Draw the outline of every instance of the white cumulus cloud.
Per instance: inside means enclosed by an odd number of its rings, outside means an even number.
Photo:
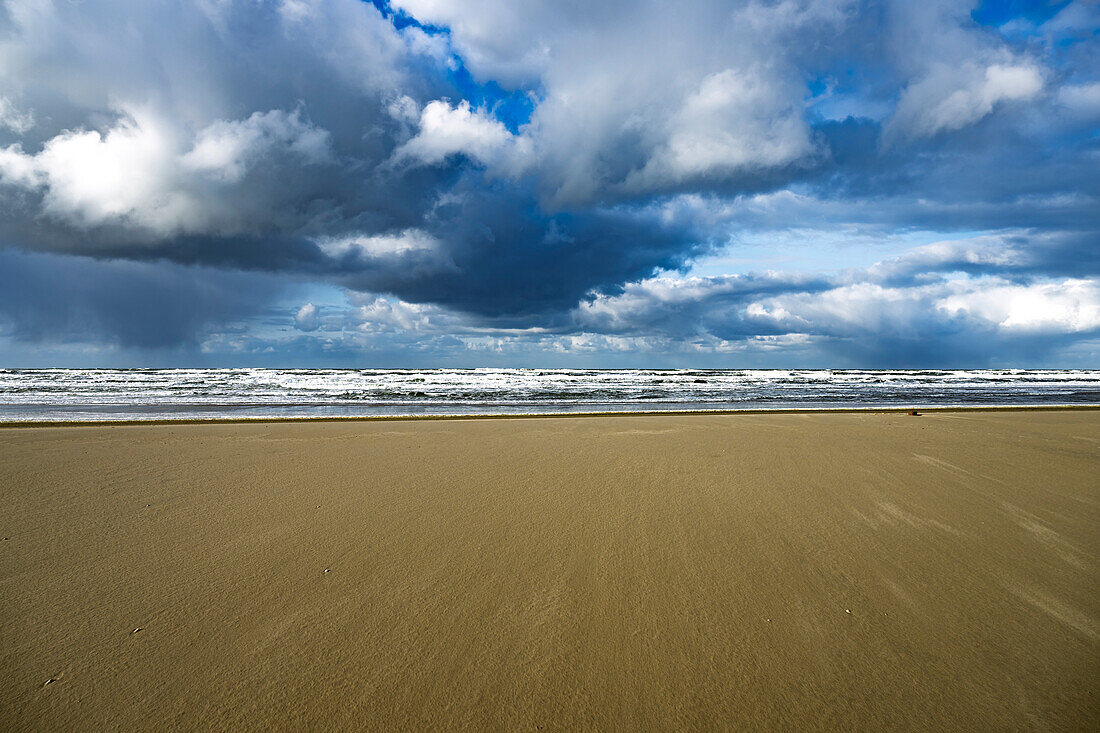
[[[1076,333],[1100,330],[1100,281],[1093,279],[1067,279],[1060,282],[1021,284],[1001,284],[951,295],[939,300],[935,305],[941,311],[955,315],[963,314],[986,322],[1004,331],[1028,332]]]
[[[295,316],[295,327],[299,330],[308,332],[316,330],[320,327],[319,314],[319,309],[312,302],[306,302],[297,312]]]
[[[214,122],[193,136],[150,107],[124,106],[116,123],[104,131],[81,129],[65,131],[46,141],[39,153],[26,153],[19,144],[0,149],[0,183],[42,191],[44,214],[85,228],[108,223],[142,228],[162,235],[232,229],[238,212],[220,202],[220,188],[240,182],[252,166],[265,158],[282,156],[298,165],[312,165],[328,159],[327,133],[302,120],[299,112],[276,110],[254,114],[243,120]]]
[[[727,69],[708,76],[687,96],[678,112],[669,122],[667,141],[656,149],[644,168],[627,177],[625,188],[648,187],[710,174],[728,174],[740,171],[781,166],[809,156],[813,153],[810,131],[802,106],[792,103],[793,91],[783,88],[783,83],[757,69],[745,71]]]
[[[496,171],[508,175],[519,175],[531,161],[532,151],[531,141],[522,136],[513,135],[502,123],[483,110],[474,110],[466,100],[455,106],[444,100],[436,100],[427,104],[421,112],[418,133],[394,152],[396,161],[413,161],[428,165],[438,164],[455,155],[464,155]]]

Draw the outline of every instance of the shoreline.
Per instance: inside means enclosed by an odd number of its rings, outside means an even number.
[[[1014,405],[947,405],[925,406],[918,405],[851,407],[796,407],[681,410],[637,410],[510,413],[449,413],[418,415],[305,416],[209,417],[83,420],[0,420],[0,429],[90,427],[288,423],[439,421],[568,418],[689,416],[816,414],[903,414],[913,410],[930,413],[971,412],[1009,412],[1082,411],[1100,410],[1100,403],[1068,404]]]

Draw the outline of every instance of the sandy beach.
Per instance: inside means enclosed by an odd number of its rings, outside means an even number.
[[[1100,410],[1061,411],[722,415],[22,428],[0,428],[0,669],[0,728],[7,730],[354,728],[531,729],[1097,729],[1100,720]]]

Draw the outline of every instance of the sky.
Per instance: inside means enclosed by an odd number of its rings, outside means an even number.
[[[1100,367],[1100,3],[1092,1],[840,0],[127,0],[0,0],[0,368],[61,366],[953,368]]]

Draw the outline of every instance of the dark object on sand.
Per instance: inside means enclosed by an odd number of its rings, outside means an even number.
[[[907,414],[910,416],[920,416],[920,413],[916,410],[910,410]]]

